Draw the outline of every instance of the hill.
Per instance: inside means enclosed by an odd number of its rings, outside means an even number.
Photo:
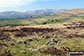
[[[62,9],[58,9],[60,10],[54,9],[46,9],[44,10],[40,10],[30,11],[22,12],[12,11],[8,11],[0,12],[0,19],[16,19],[20,18],[18,19],[23,18],[28,18],[35,17],[39,17],[52,14],[60,13],[68,10]]]

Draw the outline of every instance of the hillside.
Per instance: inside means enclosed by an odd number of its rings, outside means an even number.
[[[59,14],[63,17],[69,17],[80,16],[84,16],[84,9],[71,9],[73,10],[69,10],[63,13],[61,13]]]
[[[65,12],[53,14],[48,15],[40,17],[29,18],[21,19],[22,18],[18,19],[1,19],[0,22],[0,56],[73,56],[68,53],[71,51],[82,52],[80,51],[84,52],[84,22],[83,9],[73,9],[75,10],[70,10]],[[80,14],[82,15],[79,15]]]

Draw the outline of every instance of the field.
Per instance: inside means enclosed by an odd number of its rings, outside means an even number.
[[[0,56],[75,56],[73,55],[67,54],[71,51],[84,51],[84,16],[80,16],[68,17],[62,17],[59,15],[49,15],[51,16],[46,16],[34,18],[22,19],[10,19],[0,20]],[[82,54],[81,56],[83,56]]]

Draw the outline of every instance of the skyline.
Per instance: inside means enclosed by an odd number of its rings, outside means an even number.
[[[84,8],[84,6],[82,5],[84,5],[83,1],[84,2],[83,0],[24,0],[26,1],[22,0],[0,0],[0,11],[22,11],[35,10],[48,9],[80,9]]]

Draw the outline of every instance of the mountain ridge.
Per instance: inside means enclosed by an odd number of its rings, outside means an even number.
[[[38,16],[36,17],[43,16],[53,14],[59,13],[67,11],[66,9],[57,9],[59,10],[55,9],[47,9],[43,10],[39,10],[29,11],[24,12],[12,11],[6,11],[0,12],[0,19],[11,19],[24,18],[28,18],[34,17]]]

